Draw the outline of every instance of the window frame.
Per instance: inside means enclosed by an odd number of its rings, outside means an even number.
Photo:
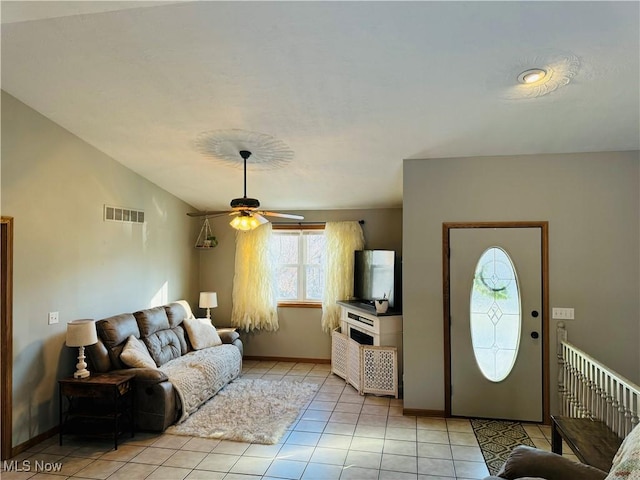
[[[300,224],[290,223],[292,224],[283,223],[281,224],[272,224],[272,230],[280,232],[284,231],[297,232],[302,232],[316,230],[320,230],[324,231],[326,225],[322,224]],[[277,307],[288,308],[322,308],[322,300],[314,301],[288,300],[278,300]],[[298,263],[299,274],[302,278],[301,285],[299,279],[299,286],[306,287],[306,281],[305,264]]]

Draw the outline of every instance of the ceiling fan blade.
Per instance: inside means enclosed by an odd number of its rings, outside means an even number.
[[[299,220],[303,220],[304,216],[292,214],[274,212],[264,211],[260,211],[260,214],[267,216],[279,217],[284,218]]]
[[[269,221],[263,216],[259,213],[254,212],[252,215],[255,219],[257,219],[260,224],[262,224],[269,223]]]
[[[187,215],[191,217],[210,217],[224,215],[230,213],[227,211],[205,211],[201,212],[187,212]]]

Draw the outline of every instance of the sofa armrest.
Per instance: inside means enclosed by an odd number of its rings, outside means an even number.
[[[117,373],[134,373],[136,382],[150,384],[160,383],[168,380],[167,375],[162,371],[157,369],[149,368],[126,368],[128,369],[114,370],[109,373],[119,374]]]
[[[549,480],[604,480],[607,473],[593,467],[573,461],[548,451],[522,445],[513,449],[507,460],[498,473],[498,477],[511,480],[529,477],[539,477]]]
[[[216,328],[217,333],[224,344],[233,344],[240,336],[238,332],[237,332],[235,328],[231,327],[232,328]]]

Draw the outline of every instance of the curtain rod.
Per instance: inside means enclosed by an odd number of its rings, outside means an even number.
[[[274,225],[326,225],[327,222],[306,222],[295,221],[291,222],[270,222]],[[366,221],[362,220],[358,220],[359,225],[364,225]]]

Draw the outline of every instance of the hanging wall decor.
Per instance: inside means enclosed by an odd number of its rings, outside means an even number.
[[[216,238],[213,234],[209,223],[209,219],[205,218],[202,226],[200,232],[196,241],[195,248],[202,249],[209,249],[213,248],[217,246],[218,242]]]

